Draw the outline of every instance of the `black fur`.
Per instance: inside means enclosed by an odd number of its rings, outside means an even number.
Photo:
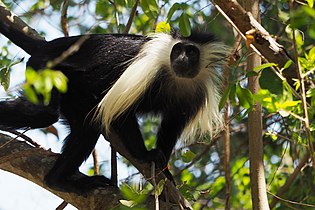
[[[48,185],[56,189],[77,192],[85,192],[100,185],[109,183],[109,179],[97,177],[86,180],[75,180],[71,177],[81,164],[89,155],[93,149],[100,134],[100,128],[94,127],[90,120],[95,108],[109,89],[126,69],[126,62],[137,55],[141,47],[149,39],[142,36],[118,34],[114,35],[90,35],[78,51],[53,68],[62,71],[69,79],[67,92],[63,94],[53,90],[51,103],[46,107],[42,102],[36,105],[26,100],[23,96],[16,100],[0,102],[0,129],[31,127],[35,128],[46,127],[57,121],[60,116],[64,117],[72,132],[66,137],[62,153],[45,179]],[[177,140],[187,123],[197,112],[204,102],[206,96],[202,86],[192,94],[183,96],[181,100],[167,101],[163,98],[172,98],[175,87],[169,86],[172,82],[167,71],[161,70],[152,85],[147,90],[141,99],[122,116],[117,119],[112,125],[120,136],[129,152],[135,157],[145,162],[156,161],[160,169],[165,167]],[[0,23],[0,32],[31,55],[27,65],[37,70],[45,67],[47,62],[59,56],[78,40],[80,36],[61,38],[50,41],[35,40],[18,31]],[[142,138],[136,116],[149,113],[161,115],[162,120],[157,137],[157,146],[155,150],[147,151]],[[198,36],[192,35],[192,41],[204,43],[214,40],[212,36],[202,36],[198,40]]]

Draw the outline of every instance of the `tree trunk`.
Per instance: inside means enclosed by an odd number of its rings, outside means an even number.
[[[268,201],[266,191],[266,187],[264,171],[263,155],[262,124],[262,107],[260,103],[255,102],[253,110],[249,112],[248,121],[249,145],[250,172],[251,182],[251,186],[252,204],[254,210],[265,210],[269,209]],[[261,57],[250,48],[248,49],[247,66],[247,71],[252,71],[254,67],[261,65]],[[252,13],[255,19],[260,22],[259,0],[248,0],[244,6],[247,11]],[[254,76],[248,78],[248,84],[249,88],[253,94],[257,93],[259,89],[259,76]]]

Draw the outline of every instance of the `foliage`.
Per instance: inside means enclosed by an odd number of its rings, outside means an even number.
[[[268,32],[274,35],[294,61],[299,63],[306,86],[305,93],[301,87],[301,78],[293,78],[294,84],[289,84],[289,80],[285,76],[292,63],[288,62],[281,70],[276,63],[266,63],[249,72],[245,72],[246,46],[243,42],[237,61],[229,67],[229,83],[223,92],[220,104],[220,110],[229,101],[231,137],[231,205],[233,209],[251,209],[251,201],[248,154],[248,144],[247,113],[253,109],[254,102],[260,102],[263,107],[263,138],[264,144],[266,181],[269,191],[274,194],[284,185],[299,163],[307,153],[314,141],[315,119],[315,87],[314,83],[315,53],[314,41],[315,37],[315,12],[313,0],[295,1],[291,9],[288,0],[261,0],[262,24]],[[87,33],[114,33],[128,31],[129,33],[146,34],[155,31],[169,31],[169,25],[180,29],[183,35],[188,36],[193,28],[210,31],[225,43],[232,44],[234,40],[234,34],[230,27],[217,12],[209,5],[209,1],[194,0],[177,2],[173,1],[140,0],[136,14],[132,13],[136,0],[123,0],[109,1],[105,0],[89,1],[82,1],[70,0],[68,11],[68,21],[70,28],[82,34]],[[194,209],[223,209],[225,205],[225,191],[226,183],[223,163],[224,157],[222,140],[213,140],[203,139],[191,145],[178,145],[174,156],[170,162],[170,167],[182,194],[193,203]],[[51,89],[56,88],[62,91],[66,91],[66,79],[56,71],[46,70],[39,72],[29,69],[26,74],[27,82],[24,87],[31,101],[38,102],[38,93],[43,97],[46,104],[49,100]],[[299,203],[306,203],[315,205],[315,193],[314,168],[309,164],[302,168],[297,177],[286,192],[280,197]],[[56,15],[60,15],[61,1],[52,1],[40,0],[30,2],[29,8],[25,8],[24,18],[28,21],[49,18],[53,19]],[[134,186],[134,180],[120,186],[124,197],[120,209],[143,209],[143,203],[149,193],[153,191],[152,186],[146,185],[144,190],[139,190],[129,186]],[[1,48],[0,63],[0,76],[1,82],[7,90],[10,80],[8,72],[15,63],[19,62],[19,58],[13,58],[15,54],[7,50],[7,43]],[[142,126],[147,148],[153,148],[157,128],[159,124],[159,119],[141,119]],[[247,78],[260,75],[259,81],[261,88],[257,94],[252,94],[247,88]],[[297,204],[281,201],[273,209],[311,209]],[[11,1],[5,1],[14,11],[22,1],[21,0]],[[303,94],[307,99],[307,111],[303,108]],[[131,29],[127,29],[127,21],[133,16]],[[303,122],[306,117],[309,122],[308,128]],[[58,22],[52,21],[54,26],[58,27]],[[307,130],[312,134],[308,138]],[[270,203],[274,197],[269,196]],[[309,115],[304,116],[305,110]],[[45,30],[43,34],[50,33]]]
[[[64,94],[67,90],[67,78],[62,72],[49,69],[45,69],[38,71],[36,71],[30,67],[27,67],[25,75],[26,75],[26,81],[23,87],[25,95],[27,99],[36,104],[40,103],[40,98],[42,98],[43,104],[48,105],[50,101],[52,92],[54,88],[60,92]]]

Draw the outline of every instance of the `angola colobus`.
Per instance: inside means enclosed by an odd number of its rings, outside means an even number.
[[[223,125],[218,108],[219,94],[219,87],[216,67],[222,64],[226,51],[222,44],[215,42],[211,34],[193,32],[190,37],[182,37],[176,32],[170,34],[158,33],[146,37],[136,35],[114,34],[89,35],[78,51],[57,64],[54,68],[63,72],[68,78],[68,90],[64,95],[53,89],[50,105],[31,103],[23,96],[13,100],[0,102],[0,129],[39,128],[48,126],[56,122],[60,117],[65,119],[71,130],[70,134],[66,137],[62,153],[45,179],[49,186],[56,189],[77,192],[85,192],[100,185],[100,177],[75,180],[71,177],[81,164],[89,155],[94,148],[101,132],[107,133],[112,128],[119,136],[132,156],[144,162],[155,161],[160,168],[164,168],[167,164],[177,139],[187,140],[218,129]],[[48,62],[59,56],[76,42],[81,36],[59,38],[52,41],[46,41],[33,39],[4,23],[0,23],[0,32],[32,56],[27,64],[37,70],[45,68]],[[161,122],[157,135],[156,148],[150,151],[146,150],[136,117],[147,114],[160,116]],[[111,181],[104,177],[101,181],[107,182]]]

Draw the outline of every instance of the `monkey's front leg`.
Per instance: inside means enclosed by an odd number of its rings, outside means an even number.
[[[172,142],[171,144],[165,145],[161,148],[158,147],[155,149],[148,151],[145,146],[143,138],[138,125],[137,118],[133,115],[129,115],[127,116],[121,117],[113,123],[113,127],[115,131],[121,139],[124,145],[130,154],[139,161],[145,163],[150,163],[155,162],[156,167],[163,171],[168,178],[173,181],[173,177],[167,168],[167,163],[173,147],[175,146],[176,138],[169,141],[168,143]],[[164,141],[158,140],[159,143]],[[165,148],[170,147],[170,149],[163,149]],[[164,138],[161,135],[160,138]]]
[[[186,120],[184,119],[186,118],[181,115],[169,115],[166,117],[164,117],[161,123],[160,128],[158,132],[157,137],[156,149],[149,151],[149,155],[157,165],[158,168],[162,170],[169,180],[170,179],[175,184],[174,180],[172,175],[168,169],[167,165],[178,138],[179,138],[182,132],[185,125]]]
[[[147,162],[146,157],[148,152],[145,146],[143,138],[141,133],[139,127],[136,116],[131,114],[128,115],[119,117],[116,121],[112,123],[113,128],[118,135],[122,141],[127,150],[133,157],[142,162]]]

